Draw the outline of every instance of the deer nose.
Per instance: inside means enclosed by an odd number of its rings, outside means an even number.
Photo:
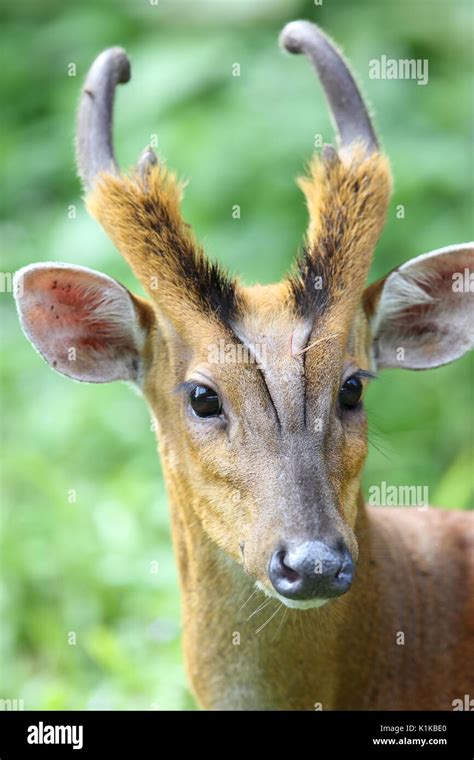
[[[321,541],[309,541],[290,548],[279,548],[272,555],[269,563],[268,572],[269,578],[275,589],[281,596],[295,600],[328,599],[336,597],[346,592],[351,586],[354,575],[354,563],[348,549],[343,545],[339,548],[333,547]]]

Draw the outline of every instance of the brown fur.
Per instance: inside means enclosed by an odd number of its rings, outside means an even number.
[[[209,263],[201,248],[196,242],[190,226],[182,220],[180,212],[180,200],[183,187],[174,174],[157,164],[145,177],[138,175],[116,177],[104,173],[87,199],[87,206],[91,214],[98,220],[124,257],[153,300],[159,299],[160,308],[175,318],[180,324],[201,315],[202,311],[215,313],[237,311],[238,299],[234,283],[224,276],[218,266]]]
[[[471,267],[472,244],[461,244],[425,254],[364,291],[369,265],[385,220],[391,188],[390,170],[348,67],[326,35],[307,22],[293,22],[283,30],[281,42],[289,52],[307,54],[319,74],[340,133],[340,155],[329,145],[310,164],[308,176],[300,180],[311,218],[303,250],[293,274],[278,284],[246,288],[208,261],[180,212],[182,184],[160,164],[150,147],[143,152],[132,175],[119,175],[111,142],[113,89],[130,78],[130,64],[124,51],[115,47],[100,54],[90,69],[79,105],[77,135],[78,169],[89,192],[86,205],[112,239],[151,298],[149,304],[106,276],[81,267],[40,263],[23,269],[15,275],[14,291],[24,332],[53,368],[75,379],[94,382],[129,380],[140,389],[154,415],[170,506],[183,603],[185,660],[192,688],[201,706],[212,709],[450,709],[474,687],[474,607],[474,515],[436,510],[366,508],[361,495],[361,476],[367,452],[367,419],[359,397],[348,404],[346,380],[357,377],[365,383],[377,367],[428,368],[452,361],[474,346],[468,300],[455,291],[453,278]],[[308,562],[322,543],[345,556],[345,566],[330,565],[333,587],[316,584]],[[222,403],[217,413],[204,418],[192,412],[193,393],[198,385],[210,387]],[[269,570],[269,561],[287,557],[286,580],[294,583],[292,600]],[[356,578],[347,593],[327,600],[352,578],[348,552],[356,568]],[[303,572],[292,565],[295,550],[304,554]]]
[[[351,161],[341,161],[336,153],[313,158],[308,177],[300,178],[299,184],[306,197],[310,219],[306,242],[305,255],[299,262],[299,272],[292,282],[294,296],[304,312],[315,312],[313,301],[322,301],[324,307],[337,303],[350,320],[365,282],[375,246],[384,224],[391,188],[391,176],[388,162],[382,154],[375,154],[366,158],[361,148],[355,148]],[[314,278],[319,275],[322,279],[323,287],[320,291],[315,288]]]
[[[311,214],[305,256],[298,274],[278,285],[244,288],[221,277],[207,280],[204,287],[185,279],[191,270],[207,278],[208,266],[179,213],[179,184],[162,169],[153,170],[147,180],[103,176],[88,204],[152,297],[157,320],[149,334],[143,392],[157,420],[160,452],[170,499],[174,544],[179,566],[183,606],[185,659],[193,689],[202,707],[237,709],[383,709],[452,709],[452,701],[472,689],[472,643],[474,611],[468,589],[473,577],[472,518],[462,513],[408,509],[367,509],[361,500],[360,478],[367,451],[366,419],[363,410],[342,422],[335,413],[338,390],[347,370],[371,367],[369,309],[361,306],[362,289],[387,208],[391,182],[387,162],[378,154],[366,160],[358,152],[350,165],[334,157],[313,161],[310,178],[301,181]],[[249,617],[266,598],[255,590],[255,580],[270,592],[266,568],[271,551],[282,539],[310,537],[337,528],[358,561],[357,579],[349,593],[321,608],[305,610],[283,609],[275,599]],[[210,378],[230,408],[228,430],[210,432],[191,419],[176,386],[198,373]],[[222,340],[231,344],[264,342],[267,349],[265,381],[257,365],[210,364],[208,347]],[[219,310],[203,308],[202,291],[212,302],[211,291],[216,285],[223,303],[230,299],[227,320],[219,319]],[[320,271],[325,279],[325,305],[307,293],[311,278]],[[150,285],[154,276],[160,278],[157,290]],[[314,423],[323,419],[323,433]]]

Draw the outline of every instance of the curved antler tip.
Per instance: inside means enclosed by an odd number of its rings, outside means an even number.
[[[333,41],[317,25],[305,20],[297,20],[286,25],[280,34],[280,45],[290,53],[304,53],[313,65],[324,89],[339,134],[341,150],[346,149],[351,156],[353,144],[361,142],[365,144],[367,155],[378,150],[378,144],[367,108],[359,91],[349,66]]]
[[[280,35],[279,41],[282,48],[291,53],[296,54],[303,52],[308,33],[313,32],[319,28],[316,25],[306,20],[298,20],[287,23]]]
[[[128,82],[131,77],[131,66],[130,61],[124,49],[120,47],[113,47],[105,50],[97,56],[91,68],[91,73],[94,69],[97,71],[102,71],[105,69],[113,69],[115,73],[116,82],[123,84]]]
[[[115,85],[129,82],[131,75],[131,68],[129,59],[124,49],[120,47],[112,47],[103,51],[96,57],[87,73],[79,104],[76,133],[76,152],[79,173],[87,190],[92,187],[99,172],[106,171],[118,174],[118,168],[115,160],[112,139],[112,115]]]
[[[131,67],[130,60],[127,55],[124,49],[119,47],[109,49],[113,55],[118,74],[118,82],[123,84],[128,82],[131,77]]]

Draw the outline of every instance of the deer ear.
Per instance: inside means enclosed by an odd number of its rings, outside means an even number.
[[[126,288],[107,276],[83,267],[54,263],[41,263],[25,267],[15,274],[14,292],[22,328],[28,339],[53,369],[76,380],[99,383],[117,380],[127,380],[140,383],[143,352],[147,335],[154,322],[153,308],[144,300],[132,295]]]
[[[385,278],[366,289],[363,299],[364,307],[371,323],[374,357],[378,368],[399,367],[411,369],[425,369],[439,366],[457,359],[474,346],[474,244],[470,243],[447,247],[425,254],[411,260],[392,272]]]

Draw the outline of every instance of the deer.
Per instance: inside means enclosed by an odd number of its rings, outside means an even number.
[[[183,184],[149,146],[129,173],[120,171],[114,153],[112,126],[115,88],[131,79],[130,62],[123,48],[108,48],[97,57],[86,76],[77,117],[76,154],[88,211],[99,222],[142,285],[147,297],[137,296],[109,276],[83,267],[54,262],[26,265],[15,275],[15,296],[22,330],[52,369],[75,380],[93,383],[126,381],[141,393],[156,424],[157,441],[167,490],[182,605],[184,662],[189,682],[200,708],[211,710],[451,710],[474,686],[474,514],[433,508],[366,506],[360,483],[369,444],[363,396],[370,381],[385,368],[420,370],[438,367],[461,357],[474,346],[473,291],[452,287],[457,275],[473,268],[473,243],[456,244],[419,255],[367,286],[368,270],[388,212],[392,184],[390,167],[349,64],[331,38],[310,21],[290,21],[279,39],[285,52],[305,55],[316,71],[335,124],[337,141],[317,152],[300,182],[310,217],[303,245],[289,274],[278,284],[246,286],[208,258],[180,213]],[[246,348],[248,361],[221,361],[215,347]]]

